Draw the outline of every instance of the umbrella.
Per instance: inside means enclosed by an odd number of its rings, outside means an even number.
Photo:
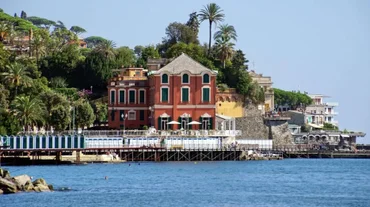
[[[191,121],[191,122],[187,124],[189,125],[200,125],[202,123],[195,121]]]
[[[166,123],[168,124],[181,124],[179,122],[175,121],[171,121],[171,122]]]

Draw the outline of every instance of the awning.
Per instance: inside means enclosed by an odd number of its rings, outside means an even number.
[[[188,123],[188,125],[200,125],[202,123],[195,121],[191,121],[193,122]]]
[[[167,123],[168,125],[173,124],[173,125],[176,124],[180,124],[180,123],[176,121],[172,121]]]
[[[324,127],[314,124],[310,123],[308,125],[314,128],[320,128],[320,129]]]

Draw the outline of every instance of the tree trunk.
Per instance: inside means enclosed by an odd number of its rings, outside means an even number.
[[[209,45],[208,54],[210,57],[211,49],[211,43],[212,31],[211,27],[212,29],[212,21],[209,21],[210,25],[209,23]]]

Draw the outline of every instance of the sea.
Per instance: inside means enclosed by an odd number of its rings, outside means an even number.
[[[7,195],[0,195],[0,205],[5,207],[14,206],[18,207],[63,206],[77,207],[92,206],[106,206],[110,207],[123,206],[203,206],[222,206],[311,207],[325,206],[332,207],[348,206],[359,207],[370,207],[370,159],[285,159],[274,161],[244,161],[188,162],[131,162],[116,164],[103,164],[36,166],[2,166],[10,171],[12,175],[28,174],[34,178],[44,178],[49,184],[53,184],[57,191],[41,193],[22,193]]]

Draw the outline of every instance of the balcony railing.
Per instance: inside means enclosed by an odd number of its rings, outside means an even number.
[[[328,102],[326,103],[325,104],[325,105],[330,106],[336,106],[340,105],[336,102]]]

